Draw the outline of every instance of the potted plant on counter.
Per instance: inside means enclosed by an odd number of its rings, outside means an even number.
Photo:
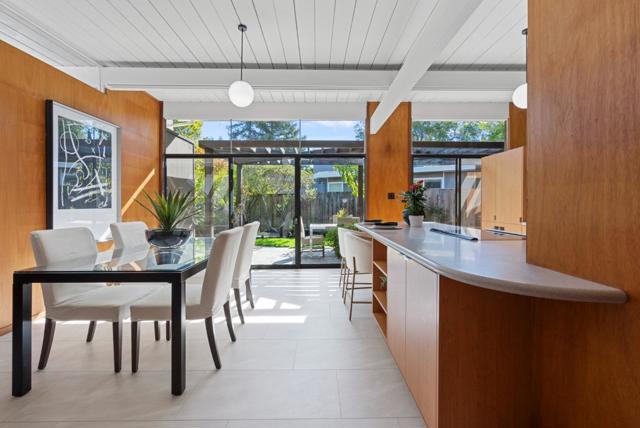
[[[174,248],[184,244],[189,238],[192,231],[188,228],[180,227],[185,221],[192,218],[198,211],[195,207],[195,199],[190,192],[181,192],[179,189],[174,191],[170,191],[165,195],[156,192],[154,197],[150,196],[146,191],[144,194],[150,206],[148,206],[137,200],[135,200],[157,220],[159,227],[155,229],[147,230],[146,234],[148,243],[160,248]]]
[[[404,214],[408,217],[408,222],[411,227],[422,227],[424,218],[425,204],[425,198],[424,194],[425,190],[424,181],[420,180],[412,185],[408,190],[402,194],[403,199],[402,200],[405,206]]]

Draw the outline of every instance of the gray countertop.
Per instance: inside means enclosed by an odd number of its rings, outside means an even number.
[[[488,240],[470,241],[429,231],[431,227],[451,227],[434,223],[425,223],[423,228],[409,228],[404,226],[396,230],[384,230],[361,224],[356,225],[359,229],[367,233],[380,242],[439,274],[464,283],[497,291],[527,296],[559,300],[602,303],[626,303],[627,294],[622,290],[572,276],[526,263],[526,240]]]

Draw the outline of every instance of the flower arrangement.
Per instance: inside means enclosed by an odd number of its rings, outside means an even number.
[[[426,201],[425,198],[424,193],[426,189],[424,185],[424,179],[412,184],[408,191],[404,192],[401,196],[403,197],[402,201],[409,216],[424,216],[425,206]]]

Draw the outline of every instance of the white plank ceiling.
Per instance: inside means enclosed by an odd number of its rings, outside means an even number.
[[[239,22],[246,23],[245,60],[249,69],[305,69],[398,70],[414,42],[425,26],[435,5],[446,0],[0,0],[0,38],[57,67],[238,68],[240,53],[240,34],[237,28]],[[440,55],[430,70],[523,70],[525,62],[525,41],[520,31],[527,26],[527,0],[484,0]],[[256,90],[256,102],[352,103],[380,99],[382,91],[318,91]],[[148,92],[164,101],[228,102],[225,90],[156,88]],[[477,101],[460,94],[448,94],[417,91],[410,96],[413,101]],[[479,101],[505,101],[509,96],[474,92]]]
[[[84,66],[217,67],[228,68],[238,66],[240,51],[240,35],[236,27],[240,21],[247,25],[246,61],[251,68],[370,69],[398,69],[438,0],[0,0],[0,38],[59,66]],[[525,61],[525,44],[521,31],[526,25],[526,0],[485,0],[444,51],[433,67],[439,69],[506,69],[522,67]]]

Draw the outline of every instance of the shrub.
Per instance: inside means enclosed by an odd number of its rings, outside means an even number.
[[[327,229],[324,238],[325,244],[333,248],[336,257],[340,258],[341,256],[339,245],[338,232],[338,227],[332,227]],[[340,227],[351,230],[358,230],[354,225],[348,225],[350,226],[345,225]]]

